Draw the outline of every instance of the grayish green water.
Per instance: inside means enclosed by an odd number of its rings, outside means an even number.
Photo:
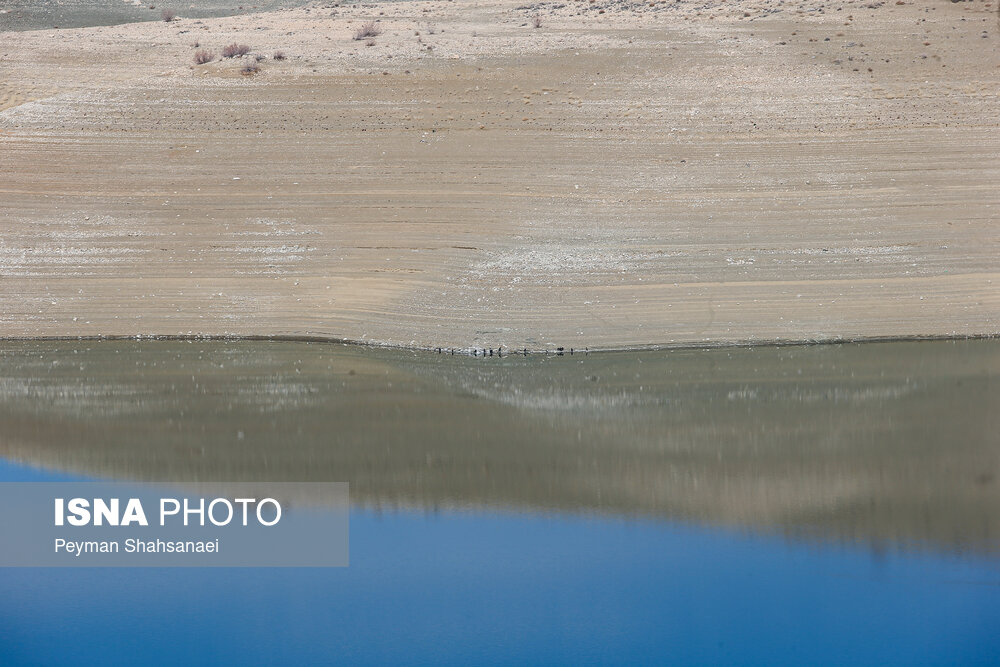
[[[200,0],[180,2],[163,2],[156,0],[137,2],[130,0],[0,0],[0,32],[58,28],[71,28],[128,23],[142,21],[160,20],[163,9],[173,9],[181,18],[200,18],[266,11],[305,4],[305,0],[259,0],[248,2],[236,0]],[[183,22],[177,24],[183,30]]]
[[[893,548],[997,553],[1000,546],[1000,444],[996,412],[1000,402],[1000,340],[518,357],[481,359],[311,343],[243,342],[0,342],[0,458],[68,473],[117,479],[349,481],[354,502],[370,508],[472,508],[646,517]]]

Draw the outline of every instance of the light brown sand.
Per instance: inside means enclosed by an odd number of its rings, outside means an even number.
[[[566,2],[530,8],[504,0],[325,6],[229,18],[0,34],[0,336],[107,335],[303,335],[426,347],[609,347],[908,336],[1000,334],[1000,61],[996,7],[984,2],[658,3]],[[257,76],[243,77],[232,60],[194,67],[194,42],[217,52],[236,40],[267,56]],[[354,28],[372,17],[384,30],[372,46],[350,39]]]

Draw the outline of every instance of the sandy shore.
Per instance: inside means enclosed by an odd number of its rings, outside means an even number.
[[[0,53],[0,336],[127,335],[298,335],[424,347],[590,348],[878,337],[1000,334],[1000,117],[997,7],[985,2],[936,2],[540,3],[458,1],[311,7],[221,18],[114,26],[4,33]],[[195,48],[220,49],[235,40],[265,57],[256,76],[238,72],[251,58],[193,65]],[[382,33],[369,42],[351,38],[365,20],[377,20]]]

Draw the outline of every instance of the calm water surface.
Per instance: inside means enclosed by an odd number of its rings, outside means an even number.
[[[910,664],[992,664],[1000,653],[1000,442],[998,431],[1000,344],[996,341],[914,343],[480,359],[302,343],[104,342],[0,343],[0,479],[299,480],[350,481],[352,496],[350,568],[323,570],[0,570],[0,664],[323,664],[327,663]]]
[[[195,0],[156,2],[148,0],[0,0],[0,32],[58,28],[72,28],[129,23],[143,21],[160,21],[163,9],[173,9],[181,19],[193,19],[268,11],[283,7],[291,7],[305,5],[308,0],[256,0],[245,2],[241,0]],[[169,35],[192,27],[191,22],[182,20],[169,29]]]

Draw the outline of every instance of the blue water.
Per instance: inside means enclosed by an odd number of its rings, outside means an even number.
[[[0,665],[165,664],[588,664],[953,665],[997,664],[1000,653],[1000,565],[989,560],[929,553],[878,552],[849,546],[795,543],[782,538],[655,521],[570,516],[451,511],[382,513],[357,508],[351,515],[351,567],[342,569],[0,569]],[[0,462],[0,481],[51,481],[69,478]]]

